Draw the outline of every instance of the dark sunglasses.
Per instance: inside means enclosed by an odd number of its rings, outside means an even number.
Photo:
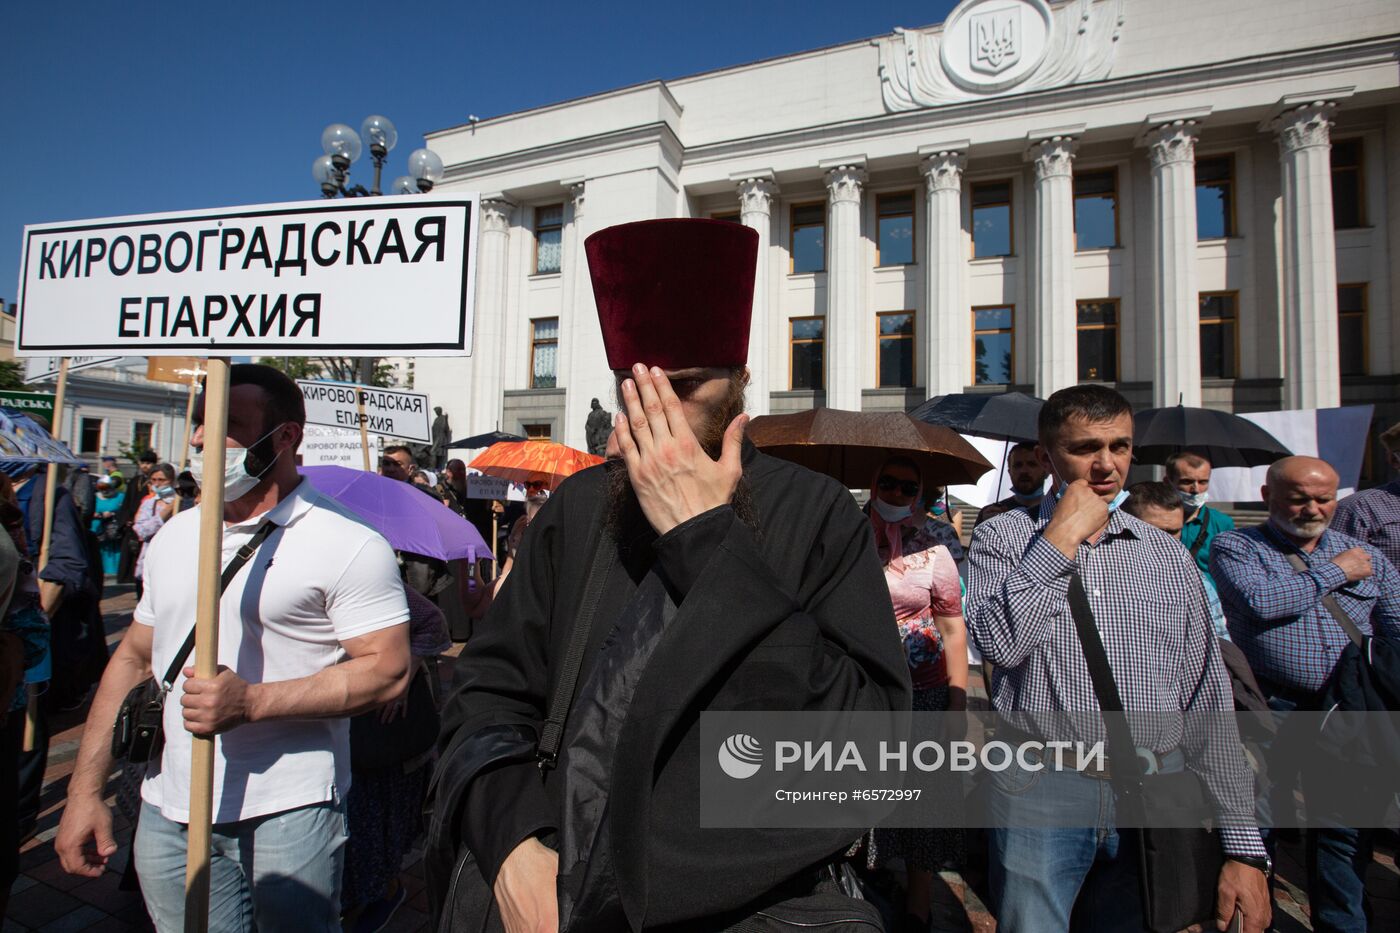
[[[545,481],[527,481],[524,485],[527,490],[531,490],[544,489],[547,484]]]
[[[918,494],[919,486],[918,482],[898,480],[888,475],[881,475],[877,481],[877,487],[880,491],[889,492],[897,489],[904,495],[912,497]]]

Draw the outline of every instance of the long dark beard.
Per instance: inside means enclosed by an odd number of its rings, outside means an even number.
[[[608,463],[608,499],[605,526],[616,541],[627,542],[652,530],[641,508],[624,463],[620,459]],[[743,412],[745,380],[741,371],[731,378],[725,399],[707,412],[697,430],[697,439],[711,459],[718,460],[722,453],[725,432],[734,419]],[[758,534],[758,519],[750,488],[745,477],[741,476],[731,502],[737,517]]]
[[[624,464],[618,459],[607,464],[607,506],[604,523],[609,534],[614,540],[626,544],[653,532],[630,481],[630,477]],[[757,535],[762,535],[751,489],[746,477],[741,476],[730,504],[737,517]]]

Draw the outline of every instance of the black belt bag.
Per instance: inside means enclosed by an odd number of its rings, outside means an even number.
[[[194,648],[195,632],[192,628],[161,680],[148,678],[129,691],[120,708],[114,724],[110,751],[114,758],[134,764],[146,763],[158,757],[163,749],[163,712],[166,699],[185,662]],[[250,560],[264,540],[279,526],[271,522],[265,522],[247,543],[243,545],[223,571],[220,582],[221,595],[242,567]]]

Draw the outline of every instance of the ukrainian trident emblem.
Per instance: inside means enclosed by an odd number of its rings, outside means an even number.
[[[1011,7],[974,15],[969,20],[971,47],[970,65],[974,70],[993,75],[998,74],[1019,62],[1021,53],[1019,7]]]

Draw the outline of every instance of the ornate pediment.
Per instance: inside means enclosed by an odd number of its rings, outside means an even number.
[[[1074,0],[1053,10],[1045,0],[963,0],[942,26],[923,30],[897,29],[893,35],[875,40],[879,48],[879,74],[886,111],[898,112],[1103,79],[1111,74],[1117,40],[1123,24],[1123,0]]]

